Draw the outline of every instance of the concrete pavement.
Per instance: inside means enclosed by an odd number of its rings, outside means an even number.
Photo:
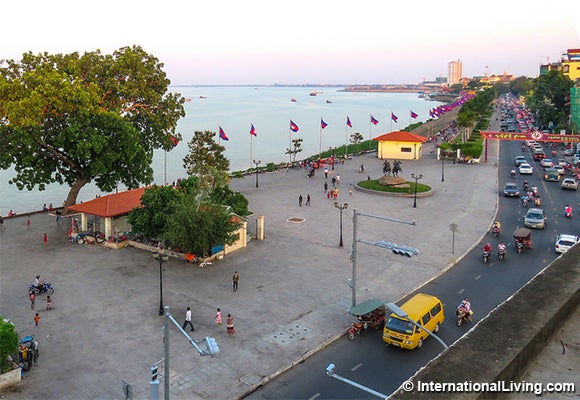
[[[187,306],[193,308],[194,338],[216,337],[222,351],[215,358],[200,357],[174,327],[170,331],[170,392],[173,399],[234,399],[345,334],[350,319],[351,291],[346,282],[351,276],[352,208],[370,214],[417,221],[417,227],[361,217],[358,226],[359,240],[388,240],[419,248],[419,255],[409,259],[375,247],[358,244],[358,302],[373,297],[393,302],[442,272],[473,247],[488,230],[497,209],[497,143],[491,143],[488,164],[471,165],[446,163],[442,179],[442,166],[426,149],[424,159],[403,162],[403,176],[409,180],[411,173],[424,175],[421,182],[432,186],[434,195],[417,199],[417,208],[412,207],[413,199],[373,195],[356,191],[348,195],[349,185],[370,177],[382,176],[382,162],[372,154],[356,157],[336,167],[335,173],[341,176],[339,201],[350,203],[343,215],[344,248],[339,247],[339,212],[323,193],[324,174],[319,170],[313,179],[307,179],[304,170],[286,170],[259,175],[259,188],[255,188],[255,176],[232,180],[231,187],[249,197],[252,212],[265,216],[266,241],[250,241],[247,248],[236,252],[204,269],[173,259],[164,265],[164,302],[181,323]],[[159,264],[146,252],[132,248],[112,250],[96,246],[70,244],[66,238],[70,220],[58,225],[50,215],[33,215],[28,228],[24,217],[7,220],[0,237],[0,315],[12,319],[21,335],[35,334],[40,345],[39,366],[34,368],[21,384],[3,395],[8,399],[98,399],[121,398],[122,380],[132,385],[134,399],[146,399],[149,395],[149,367],[163,357],[162,326],[164,318],[159,316]],[[41,326],[35,327],[25,288],[37,273],[47,278],[56,288],[51,312],[39,310]],[[224,326],[216,327],[213,318],[218,307],[235,317],[236,337],[228,337]],[[231,278],[236,269],[240,275],[240,290],[232,293]],[[298,195],[311,195],[311,207],[298,207]],[[450,223],[459,225],[453,249]],[[48,247],[41,242],[44,231],[49,237]],[[356,171],[361,162],[366,168],[364,175]],[[301,223],[287,222],[291,218],[304,219]],[[42,297],[37,300],[37,307],[44,306]],[[255,219],[249,218],[251,231]]]

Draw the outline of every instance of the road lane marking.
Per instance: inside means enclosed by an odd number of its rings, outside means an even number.
[[[360,367],[364,364],[360,363],[358,364],[352,368],[351,367],[351,372],[353,372],[360,368]]]
[[[465,290],[464,288],[460,290],[459,290],[458,294],[462,294]]]
[[[479,280],[481,277],[481,275],[479,275],[475,277],[475,280]]]
[[[317,398],[322,394],[318,393],[314,395],[307,400],[313,400]]]

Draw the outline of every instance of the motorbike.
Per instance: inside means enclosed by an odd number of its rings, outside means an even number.
[[[536,197],[534,201],[534,204],[537,206],[541,206],[541,199],[540,197]]]
[[[510,175],[513,179],[516,175],[516,172],[513,168],[510,172]]]
[[[355,336],[356,335],[360,335],[360,334],[363,330],[367,328],[366,324],[362,323],[363,322],[360,322],[356,323],[352,323],[351,326],[348,331],[348,338],[349,340],[353,340]]]
[[[505,247],[501,248],[502,247],[498,247],[498,259],[499,261],[503,261],[504,257],[505,257],[506,253],[507,252]]]
[[[531,230],[527,228],[519,228],[514,231],[513,235],[516,249],[520,255],[526,248],[532,248]]]
[[[527,196],[524,196],[521,201],[522,201],[522,206],[524,207],[528,207],[528,201],[529,203]]]
[[[572,216],[572,208],[570,207],[566,207],[564,210],[564,214],[566,218],[571,218]]]
[[[357,305],[349,310],[350,314],[356,317],[356,322],[353,322],[347,332],[349,340],[353,340],[356,335],[360,334],[365,330],[369,328],[379,329],[383,327],[385,320],[386,310],[382,301],[375,299],[369,299]]]
[[[51,284],[52,283],[44,283],[41,289],[39,290],[33,283],[29,285],[28,293],[29,291],[29,293],[33,291],[35,295],[42,294],[46,294],[51,295],[54,293],[54,289]]]
[[[469,311],[469,312],[464,308],[466,307],[460,307],[456,309],[457,323],[458,328],[465,321],[469,321],[473,313],[473,311]]]
[[[490,251],[483,251],[483,256],[482,254],[483,262],[486,263],[487,263],[490,257],[491,253]]]
[[[538,192],[538,187],[534,185],[533,185],[531,189],[532,192],[534,196],[537,196]]]
[[[497,225],[494,224],[492,227],[492,236],[495,237],[499,237],[501,232],[501,228]]]

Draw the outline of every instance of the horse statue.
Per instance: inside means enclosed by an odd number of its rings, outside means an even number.
[[[383,174],[386,175],[390,175],[392,170],[391,171],[391,166],[388,160],[384,160],[386,161],[383,164]]]
[[[402,162],[397,160],[395,160],[393,164],[393,168],[392,170],[393,176],[398,177],[398,174],[403,171],[402,170],[401,166]]]

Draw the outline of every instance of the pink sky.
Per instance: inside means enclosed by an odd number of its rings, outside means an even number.
[[[18,59],[26,51],[57,53],[93,51],[98,48],[107,53],[123,46],[137,44],[161,60],[173,84],[212,84],[335,83],[339,84],[370,83],[412,83],[447,75],[447,62],[458,59],[462,60],[464,76],[484,75],[487,66],[490,74],[510,73],[515,75],[537,76],[540,63],[559,60],[561,53],[570,48],[580,48],[580,2],[568,0],[553,6],[536,7],[528,2],[492,0],[480,3],[451,0],[436,6],[431,2],[368,0],[364,2],[339,2],[328,0],[280,2],[265,2],[260,0],[208,2],[177,0],[161,4],[132,0],[119,1],[103,0],[98,5],[70,0],[42,1],[3,3],[3,15],[8,16],[0,26],[0,34],[4,39],[0,51],[0,59]]]

